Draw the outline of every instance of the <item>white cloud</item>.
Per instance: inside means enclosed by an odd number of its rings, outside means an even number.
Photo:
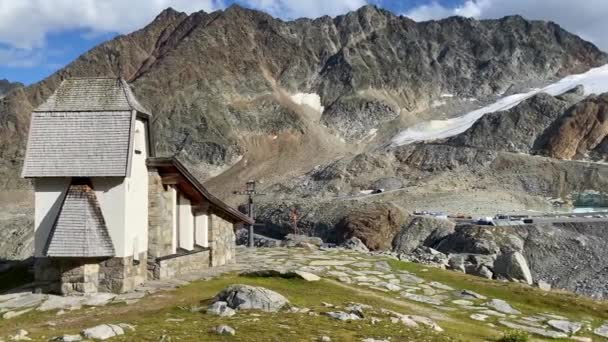
[[[127,33],[143,27],[164,9],[170,7],[188,13],[203,10],[209,12],[225,8],[228,0],[22,0],[0,0],[0,65],[12,67],[29,67],[46,63],[44,56],[48,49],[47,40],[49,34],[72,30],[81,30],[83,39],[88,39],[97,35],[110,32]],[[358,8],[366,4],[366,0],[241,0],[240,3],[248,7],[259,9],[276,16],[288,19],[303,17],[317,17],[323,15],[338,15]]]
[[[142,27],[149,22],[161,11],[170,6],[178,10],[189,12],[201,10],[211,11],[223,7],[222,0],[198,0],[194,1],[182,0],[55,0],[0,0],[0,42],[19,49],[31,49],[45,46],[46,37],[49,33],[75,29],[85,29],[94,32],[113,32],[126,33]]]
[[[518,14],[528,19],[550,20],[556,22],[569,31],[579,35],[585,39],[592,41],[602,49],[608,52],[608,35],[604,34],[608,26],[606,19],[608,15],[608,0],[587,0],[583,1],[563,0],[542,1],[538,0],[467,0],[460,5],[452,7],[444,6],[436,1],[416,7],[405,13],[405,15],[417,21],[436,19],[454,15],[479,18],[498,18],[508,15]]]
[[[355,10],[367,4],[367,0],[243,0],[246,6],[262,10],[274,16],[280,17],[288,19],[293,19],[303,17],[314,18],[326,15],[334,16],[343,14],[349,11]]]

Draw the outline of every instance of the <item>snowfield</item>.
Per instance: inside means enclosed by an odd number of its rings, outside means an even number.
[[[321,99],[319,95],[315,93],[298,93],[290,96],[293,102],[299,105],[306,105],[318,112],[322,114],[325,108],[321,104]]]
[[[500,99],[494,103],[457,117],[444,120],[433,120],[419,123],[410,127],[396,135],[391,141],[391,146],[399,146],[421,141],[441,139],[456,135],[465,131],[473,125],[479,118],[488,113],[507,110],[515,106],[525,100],[539,93],[543,92],[555,96],[563,93],[579,85],[583,85],[585,89],[585,95],[598,94],[608,92],[608,64],[606,65],[592,69],[585,73],[573,75],[567,77],[542,89],[534,89],[526,93],[511,95]]]

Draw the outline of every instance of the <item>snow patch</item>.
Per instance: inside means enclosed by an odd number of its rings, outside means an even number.
[[[446,93],[443,94],[442,93],[440,97],[445,98],[453,98],[454,96],[454,94]]]
[[[325,108],[321,104],[321,99],[319,95],[315,93],[298,93],[291,96],[292,101],[299,105],[306,105],[310,107],[316,111],[322,114]]]
[[[573,75],[567,77],[542,89],[533,89],[526,93],[517,94],[504,97],[492,104],[467,113],[461,116],[444,120],[433,120],[416,124],[397,134],[392,140],[392,146],[398,146],[408,144],[419,141],[442,139],[462,133],[472,126],[479,118],[488,113],[507,110],[515,106],[525,100],[541,92],[556,96],[574,88],[579,85],[583,85],[585,89],[585,95],[604,93],[608,91],[608,64],[606,65],[592,69],[585,73]]]
[[[436,100],[432,102],[431,107],[434,108],[446,105],[448,103],[445,101]]]

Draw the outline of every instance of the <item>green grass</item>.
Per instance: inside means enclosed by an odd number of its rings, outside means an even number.
[[[538,313],[549,312],[554,314],[563,315],[573,319],[596,321],[597,322],[608,319],[608,302],[595,300],[564,291],[553,291],[547,292],[531,286],[510,282],[502,282],[490,280],[457,272],[443,270],[418,264],[393,260],[389,261],[394,270],[406,270],[431,281],[438,281],[458,289],[465,289],[474,291],[488,297],[502,299],[507,301],[518,309],[531,313]]]
[[[86,308],[57,316],[55,312],[30,312],[12,320],[0,320],[0,339],[8,340],[8,336],[21,328],[28,330],[35,341],[46,341],[51,337],[66,334],[77,334],[82,329],[104,323],[128,323],[136,326],[136,330],[112,341],[158,341],[163,336],[169,337],[171,341],[314,341],[324,335],[330,336],[333,341],[359,341],[363,338],[369,337],[394,341],[520,341],[503,327],[491,327],[484,323],[473,321],[466,310],[443,311],[428,305],[404,301],[395,298],[395,293],[387,294],[379,291],[348,285],[325,279],[318,282],[308,282],[298,279],[244,277],[234,275],[227,275],[208,281],[197,281],[174,291],[158,293],[148,296],[133,305],[117,304],[96,308]],[[598,323],[608,318],[608,304],[563,292],[546,292],[524,285],[491,281],[454,272],[446,271],[411,263],[388,260],[394,270],[406,270],[418,275],[429,281],[438,281],[458,289],[468,289],[489,297],[504,299],[526,314],[549,312],[575,319],[592,321]],[[264,287],[277,291],[289,299],[294,306],[309,308],[322,315],[314,316],[306,314],[282,312],[274,313],[243,311],[230,318],[223,318],[189,310],[194,307],[206,307],[214,296],[229,284],[241,283]],[[380,323],[373,325],[369,319],[351,322],[343,322],[324,316],[323,312],[340,309],[325,308],[322,301],[342,306],[349,302],[356,302],[371,305],[376,312],[367,314],[382,319]],[[435,318],[438,324],[445,329],[445,333],[436,333],[426,329],[409,329],[402,325],[391,323],[389,317],[380,313],[380,307],[407,314],[432,315],[444,315],[443,319]],[[209,330],[220,324],[228,324],[237,330],[236,336],[219,336]],[[171,322],[166,319],[179,319],[183,322]],[[447,302],[447,306],[458,307]],[[541,340],[531,337],[531,341]]]
[[[386,315],[376,314],[383,321],[373,326],[369,320],[342,322],[323,315],[313,316],[306,314],[281,312],[271,313],[244,311],[230,318],[222,318],[188,310],[192,307],[206,306],[215,294],[230,284],[241,283],[267,287],[284,295],[296,306],[309,308],[318,313],[333,310],[322,305],[323,301],[339,305],[353,301],[371,305],[377,308],[385,308],[408,313],[404,308],[384,301],[373,296],[366,296],[325,281],[311,283],[296,279],[239,277],[235,276],[226,276],[215,280],[196,282],[172,292],[157,293],[129,306],[120,304],[99,308],[88,308],[58,316],[53,312],[33,312],[12,320],[0,321],[0,339],[6,331],[10,334],[21,328],[28,330],[34,340],[45,341],[54,336],[78,333],[81,329],[103,323],[129,323],[137,326],[136,330],[112,341],[158,341],[163,335],[171,337],[171,341],[312,341],[326,334],[334,341],[359,341],[364,337],[389,338],[393,341],[470,341],[469,337],[462,339],[457,332],[440,334],[424,329],[411,330],[400,324],[392,324]],[[209,330],[220,324],[228,324],[237,330],[236,336],[218,336]],[[167,322],[168,318],[183,319],[183,322]]]

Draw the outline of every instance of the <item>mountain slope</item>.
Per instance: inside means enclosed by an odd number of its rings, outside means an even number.
[[[289,170],[293,167],[305,171],[322,162],[364,148],[368,141],[360,141],[374,129],[387,130],[420,120],[419,113],[427,110],[435,99],[446,93],[467,97],[490,98],[504,91],[535,83],[543,83],[561,76],[585,71],[608,61],[606,55],[593,46],[552,23],[529,21],[517,16],[483,21],[453,17],[444,20],[419,23],[371,6],[335,18],[303,19],[285,22],[260,12],[233,6],[226,10],[212,13],[199,12],[188,15],[167,9],[143,29],[101,44],[42,82],[11,93],[0,104],[0,155],[5,179],[14,179],[23,151],[30,111],[43,101],[64,77],[121,75],[130,81],[142,102],[154,112],[159,151],[178,154],[205,175],[218,173],[239,160],[250,161],[239,177],[258,176],[269,169]],[[324,109],[298,100],[297,94],[317,94]],[[7,187],[23,184],[10,181],[2,186]],[[309,145],[319,152],[311,155]],[[254,165],[266,165],[255,170]]]

